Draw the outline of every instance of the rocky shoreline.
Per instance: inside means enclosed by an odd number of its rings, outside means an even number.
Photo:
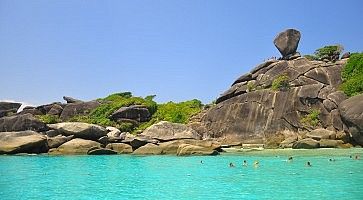
[[[349,97],[339,88],[343,82],[342,71],[348,60],[350,54],[345,54],[339,60],[339,52],[320,60],[309,60],[296,51],[301,35],[299,31],[290,28],[275,37],[274,43],[282,55],[280,59],[270,59],[258,65],[248,73],[244,74],[234,81],[231,87],[217,98],[216,104],[207,106],[198,114],[189,119],[187,125],[152,119],[157,104],[150,98],[135,98],[131,101],[111,103],[113,99],[121,98],[120,102],[132,97],[131,93],[121,93],[102,100],[83,101],[70,97],[63,97],[66,103],[56,102],[35,107],[26,107],[18,113],[21,103],[0,102],[0,154],[37,153],[46,153],[54,155],[88,154],[93,155],[120,154],[147,155],[217,155],[225,148],[287,148],[300,149],[361,147],[363,143],[363,94]],[[133,130],[141,124],[151,122],[145,130],[141,129],[133,134],[115,127],[77,121],[102,107],[103,118],[96,116],[96,121],[125,126]],[[50,123],[46,123],[38,117],[47,117],[54,120]]]

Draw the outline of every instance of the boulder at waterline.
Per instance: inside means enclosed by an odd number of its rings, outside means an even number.
[[[56,148],[65,143],[73,139],[75,137],[72,135],[68,136],[58,135],[54,137],[47,137],[47,142],[48,146],[51,150],[51,148]]]
[[[340,146],[338,145],[342,145],[344,142],[340,140],[339,140],[323,139],[319,141],[319,148],[336,148]]]
[[[143,146],[142,146],[134,151],[133,154],[140,155],[158,155],[162,154],[163,151],[162,150],[158,145],[150,143],[147,144]]]
[[[311,149],[318,148],[319,146],[319,142],[315,140],[310,138],[307,138],[305,139],[300,140],[296,142],[292,145],[293,150],[294,149]]]
[[[348,127],[350,133],[352,137],[358,144],[363,145],[363,94],[362,94],[355,96],[348,99],[344,101],[339,104],[339,111],[343,120]]]
[[[142,135],[143,135],[159,140],[164,141],[180,139],[201,139],[201,136],[195,131],[191,128],[183,124],[173,123],[165,121],[161,121],[149,127],[145,130],[143,131]]]
[[[279,145],[280,148],[292,148],[293,144],[298,140],[298,137],[296,136],[292,136],[288,137],[282,141]]]
[[[64,123],[51,124],[47,125],[51,128],[59,132],[60,134],[68,136],[73,134],[75,138],[81,138],[91,140],[95,140],[95,141],[102,137],[107,135],[107,130],[104,128],[98,125],[79,122],[62,122]]]
[[[112,155],[117,154],[117,152],[113,150],[105,148],[94,148],[96,149],[91,149],[88,151],[88,155]]]
[[[90,140],[88,140],[77,138],[76,139],[72,139],[72,140],[65,143],[60,146],[54,151],[50,152],[50,154],[87,154],[90,149],[95,148],[101,148],[101,144],[97,142]]]
[[[128,154],[133,152],[132,146],[124,143],[111,143],[107,145],[106,148],[113,150],[120,154]]]
[[[0,118],[0,132],[13,131],[20,131],[31,130],[35,131],[40,132],[48,130],[48,127],[42,122],[31,114],[24,114],[22,115],[18,115]]]
[[[179,145],[177,152],[178,157],[179,156],[196,155],[218,155],[219,153],[215,150],[212,149],[199,146],[187,144],[181,144],[183,145]]]
[[[335,139],[336,137],[336,133],[334,131],[326,130],[328,129],[323,129],[319,128],[321,129],[317,129],[310,131],[312,132],[307,133],[306,136],[307,137],[317,140],[326,139]]]
[[[26,153],[43,153],[48,151],[47,141],[45,136],[39,133],[32,131],[20,131],[18,132],[0,132],[0,154],[5,154]]]
[[[166,142],[160,143],[159,146],[162,150],[163,154],[172,154],[176,155],[179,147],[180,145],[185,144],[193,145],[202,147],[208,149],[217,150],[218,152],[221,148],[221,143],[217,142],[218,141],[202,140],[187,139],[183,139],[181,140],[174,140]]]

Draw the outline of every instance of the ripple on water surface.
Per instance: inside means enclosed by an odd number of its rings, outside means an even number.
[[[111,156],[0,156],[0,199],[132,199],[288,199],[362,199],[363,175],[363,160],[356,160],[349,158],[349,155],[363,155],[363,149],[351,149],[345,150],[338,149],[330,150],[280,151],[282,150],[248,152],[233,154],[225,154],[213,157],[142,156],[115,155]],[[293,162],[287,162],[287,156],[293,156]],[[248,166],[243,168],[242,164],[243,160],[247,160]],[[253,167],[253,161],[259,161],[259,167]],[[304,164],[308,161],[312,162],[312,167],[308,167]],[[236,167],[229,167],[230,162],[234,163]],[[336,161],[328,161],[332,158]]]

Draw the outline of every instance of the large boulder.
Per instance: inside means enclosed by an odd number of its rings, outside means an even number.
[[[5,154],[26,153],[43,153],[48,151],[47,141],[45,136],[36,132],[32,131],[21,131],[19,132],[0,132],[0,154]]]
[[[47,142],[49,149],[56,148],[65,143],[73,139],[74,137],[73,135],[69,136],[58,135],[54,137],[47,137]]]
[[[196,155],[217,155],[220,153],[217,151],[212,149],[199,146],[187,144],[181,144],[183,145],[179,145],[177,152],[178,157],[179,156]]]
[[[109,118],[115,121],[121,121],[125,119],[134,120],[138,122],[144,122],[149,120],[151,116],[149,111],[146,106],[140,105],[131,105],[133,106],[126,107],[122,107],[114,112]]]
[[[111,143],[107,145],[106,148],[113,150],[119,153],[120,154],[128,154],[133,152],[132,146],[124,143]]]
[[[95,149],[91,149],[88,151],[88,155],[112,155],[117,154],[117,152],[113,150],[105,148],[93,148]]]
[[[48,125],[50,128],[55,130],[59,133],[63,135],[69,136],[70,135],[74,135],[75,138],[81,138],[91,140],[97,140],[103,136],[107,136],[107,130],[104,128],[98,125],[91,124],[79,122],[62,122],[64,123],[50,124]]]
[[[353,138],[358,144],[363,145],[363,94],[362,94],[355,96],[343,101],[339,105],[339,111],[341,115],[343,121],[348,127],[350,133]]]
[[[133,152],[133,154],[140,155],[158,155],[162,154],[162,150],[158,145],[150,143],[147,144],[137,149]]]
[[[293,150],[294,149],[311,149],[318,148],[319,146],[319,142],[315,140],[310,138],[307,138],[305,139],[300,140],[296,142],[292,145]]]
[[[51,152],[51,154],[86,154],[88,153],[90,149],[101,148],[101,144],[97,142],[89,140],[81,139],[77,138],[63,144],[56,149],[56,150]]]
[[[141,134],[158,140],[165,141],[180,139],[201,139],[201,136],[195,131],[191,128],[185,125],[181,124],[173,123],[165,121],[162,121],[149,127]]]
[[[162,150],[162,153],[165,154],[172,154],[176,155],[178,151],[179,146],[185,144],[197,146],[202,147],[206,149],[216,150],[219,151],[221,147],[221,143],[217,142],[218,141],[206,140],[201,140],[187,139],[183,139],[181,140],[174,140],[166,142],[160,143],[159,146]]]
[[[337,148],[338,146],[343,144],[344,142],[341,140],[335,140],[327,139],[323,139],[319,141],[319,148]]]
[[[300,40],[301,35],[299,31],[294,29],[288,29],[278,34],[274,40],[274,44],[280,52],[281,53],[283,57],[287,57],[287,56],[295,54]]]
[[[69,119],[77,115],[86,115],[88,114],[94,109],[101,105],[99,102],[95,101],[91,101],[87,102],[78,102],[66,104],[60,116],[60,119],[64,121]]]
[[[35,131],[40,132],[48,130],[48,127],[42,122],[31,114],[24,114],[22,115],[18,115],[0,118],[0,132],[15,131],[20,131],[31,130]]]
[[[316,140],[327,139],[335,139],[336,137],[336,133],[333,131],[325,129],[319,128],[321,129],[317,129],[313,130],[305,135],[308,137]]]
[[[17,113],[17,111],[21,106],[22,104],[21,103],[7,102],[0,102],[0,117],[8,116],[8,115]]]
[[[63,99],[68,103],[66,104],[74,103],[78,103],[83,102],[83,101],[73,98],[74,97],[63,96]]]

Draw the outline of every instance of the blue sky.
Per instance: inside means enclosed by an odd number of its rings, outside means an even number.
[[[226,90],[235,79],[269,57],[280,55],[272,42],[277,33],[287,28],[295,28],[301,31],[302,36],[298,50],[303,54],[312,54],[316,48],[331,44],[342,44],[348,52],[363,51],[363,1],[287,1],[183,0],[130,0],[116,1],[73,0],[57,1],[39,0],[35,1],[25,0],[0,0],[0,100],[6,99],[31,103],[35,105],[57,101],[62,101],[62,96],[66,95],[86,100],[103,97],[111,93],[122,91],[130,91],[139,96],[155,94],[157,102],[180,101],[196,98],[208,103],[215,99],[221,93]]]

